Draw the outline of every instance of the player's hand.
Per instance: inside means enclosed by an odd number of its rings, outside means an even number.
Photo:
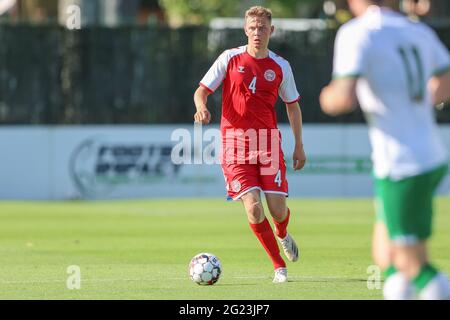
[[[302,169],[305,165],[306,161],[306,155],[304,150],[303,145],[296,145],[294,150],[293,157],[293,167],[294,171],[298,171]]]
[[[198,109],[194,116],[194,119],[195,123],[208,124],[209,124],[211,120],[211,116],[210,112],[206,109]]]

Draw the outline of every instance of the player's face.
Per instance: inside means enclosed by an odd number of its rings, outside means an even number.
[[[350,11],[357,17],[365,13],[366,10],[369,5],[369,3],[365,0],[347,0]]]
[[[427,14],[430,10],[430,8],[431,4],[429,0],[404,0],[402,1],[403,11],[404,11],[408,14],[417,15],[422,16]]]
[[[246,21],[245,32],[247,36],[249,41],[249,45],[250,45],[257,49],[266,49],[268,46],[270,37],[274,30],[274,28],[271,24],[268,18],[264,17],[248,17]]]

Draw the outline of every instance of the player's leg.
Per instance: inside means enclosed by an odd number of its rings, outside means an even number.
[[[288,223],[289,223],[290,213],[289,209],[287,207],[286,201],[286,197],[283,195],[274,194],[266,193],[265,196],[269,211],[271,215],[276,228],[275,229],[276,234],[279,238],[283,238],[286,236]]]
[[[384,210],[386,214],[386,220],[393,251],[393,261],[396,269],[409,279],[419,293],[420,298],[446,299],[450,297],[450,286],[447,278],[436,269],[429,261],[427,254],[426,242],[431,235],[431,228],[433,211],[432,206],[434,191],[446,172],[446,167],[442,167],[428,173],[398,181],[393,181],[386,179],[377,182],[377,187],[382,188]]]
[[[265,195],[268,207],[274,223],[277,237],[279,241],[283,248],[285,254],[289,261],[297,262],[299,255],[299,251],[297,246],[292,236],[287,232],[287,228],[290,220],[290,211],[286,204],[286,196],[281,194],[266,193]]]
[[[269,222],[265,216],[261,200],[260,193],[261,187],[259,179],[259,168],[257,165],[241,164],[231,164],[223,163],[222,167],[227,187],[228,197],[236,201],[242,200],[251,229],[266,251],[270,258],[276,270],[285,269],[286,265],[284,261],[281,257],[278,245],[276,241],[275,236]],[[285,282],[287,279],[280,274],[277,282]]]
[[[375,263],[383,271],[385,279],[383,291],[384,298],[387,300],[408,300],[414,298],[414,288],[409,279],[406,275],[400,272],[394,267],[393,260],[393,250],[392,245],[389,239],[388,231],[384,221],[377,217],[378,218],[374,226],[373,236],[372,251],[373,259]]]
[[[421,241],[414,244],[412,243],[408,245],[393,243],[392,247],[393,257],[393,264],[398,272],[391,278],[397,281],[408,281],[410,287],[412,287],[413,292],[416,290],[413,279],[420,274],[422,267],[428,265],[428,261],[426,245],[426,241]],[[394,283],[388,284],[385,289],[385,297],[395,296],[394,292],[398,292],[400,283],[396,283],[397,287],[394,286]],[[434,273],[434,268],[432,268],[432,273]]]
[[[373,234],[372,247],[372,253],[373,259],[376,265],[382,269],[380,270],[387,270],[391,266],[393,262],[392,257],[392,250],[387,229],[385,223],[382,221],[377,221],[374,226]]]
[[[407,300],[415,298],[414,293],[414,288],[407,276],[400,272],[394,267],[392,243],[389,238],[389,234],[386,225],[386,219],[383,202],[382,192],[377,187],[377,195],[375,201],[376,217],[376,221],[374,226],[372,244],[372,254],[375,264],[383,270],[385,280],[384,282],[383,293],[385,300]]]
[[[422,241],[413,245],[394,245],[394,262],[397,269],[411,279],[420,299],[431,300],[446,300],[450,299],[450,282],[447,276],[442,273],[430,263],[427,257],[427,245],[425,241]]]
[[[420,241],[413,244],[404,245],[395,243],[392,245],[393,255],[393,261],[396,269],[402,271],[408,278],[412,279],[419,273],[422,266],[428,263],[427,248],[426,241]]]
[[[277,157],[272,157],[269,162],[260,165],[260,174],[259,178],[265,195],[269,210],[273,220],[276,230],[277,237],[287,258],[291,261],[298,261],[298,248],[292,236],[286,231],[290,220],[290,211],[286,204],[286,198],[288,195],[288,185],[286,177],[286,167],[283,153],[280,149],[276,151]]]
[[[261,201],[260,190],[254,190],[242,195],[241,200],[242,200],[247,216],[249,224],[256,225],[260,224],[266,219],[263,206]]]
[[[243,195],[241,198],[245,208],[250,226],[255,235],[262,245],[272,261],[275,270],[285,269],[286,265],[280,254],[279,248],[275,238],[275,236],[269,222],[265,216],[262,204],[259,190],[253,190]],[[281,278],[283,274],[280,274],[277,282],[285,282],[288,278],[282,279]]]
[[[446,275],[440,272],[429,260],[427,249],[427,240],[431,237],[432,231],[433,205],[433,199],[436,188],[442,180],[448,169],[447,165],[442,167],[425,174],[419,176],[415,178],[417,188],[415,192],[416,199],[420,195],[421,202],[415,204],[415,207],[420,208],[419,212],[412,211],[413,215],[412,219],[415,223],[417,236],[420,241],[408,247],[402,246],[394,246],[394,257],[396,265],[405,271],[412,280],[420,299],[450,299],[450,282]]]

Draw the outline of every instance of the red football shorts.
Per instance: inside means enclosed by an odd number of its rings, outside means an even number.
[[[241,197],[247,193],[254,190],[259,190],[265,193],[279,194],[288,197],[288,183],[286,177],[286,166],[283,153],[280,148],[279,156],[273,158],[269,156],[267,157],[262,157],[258,156],[257,163],[236,163],[236,160],[232,163],[223,162],[222,165],[228,197],[233,200],[240,200]]]

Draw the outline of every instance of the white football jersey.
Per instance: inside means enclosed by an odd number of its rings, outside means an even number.
[[[424,24],[412,21],[399,13],[372,5],[364,15],[354,19],[342,26],[339,30],[336,38],[333,77],[337,78],[350,76],[358,77],[357,95],[369,125],[369,134],[373,150],[374,173],[377,178],[389,177],[396,180],[420,174],[433,169],[447,162],[446,148],[439,137],[430,95],[427,89],[427,83],[432,76],[442,74],[450,69],[450,55],[433,30]]]

